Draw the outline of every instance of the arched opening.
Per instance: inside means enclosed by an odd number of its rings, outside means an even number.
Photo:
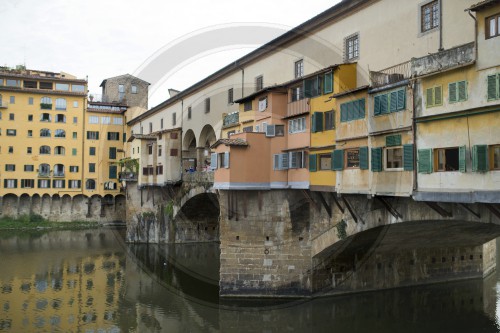
[[[197,159],[198,157],[198,163],[199,167],[198,170],[203,170],[205,171],[209,169],[210,165],[210,157],[211,151],[210,147],[216,142],[217,138],[214,130],[212,126],[207,124],[203,128],[200,134],[198,146],[198,154]]]
[[[219,222],[220,208],[218,199],[216,195],[212,193],[201,193],[188,200],[182,207],[175,217],[175,224],[176,228],[175,233],[175,239],[179,241],[197,241],[219,241]]]
[[[183,155],[182,165],[183,171],[196,170],[197,164],[196,157],[197,159],[196,152],[196,139],[193,131],[191,129],[186,132],[182,143],[183,145]]]
[[[70,195],[66,194],[62,196],[62,205],[61,207],[63,214],[68,214],[68,215],[72,213],[72,200]]]
[[[8,217],[17,218],[18,199],[17,195],[13,194],[7,194],[3,196],[3,200],[2,211],[4,216]]]
[[[41,205],[41,215],[45,217],[45,218],[49,216],[50,215],[51,205],[51,198],[49,194],[45,194],[42,196]],[[42,181],[46,181],[50,182],[50,180],[44,180]]]
[[[31,211],[31,199],[29,195],[30,194],[25,193],[20,196],[19,205],[19,207],[18,211],[20,216],[25,215],[30,215]]]
[[[31,202],[32,207],[31,209],[33,214],[37,214],[40,215],[41,213],[41,198],[39,194],[34,194],[32,197],[32,204]]]
[[[59,195],[58,194],[54,194],[52,198],[51,213],[52,214],[60,214],[61,212],[61,199]]]

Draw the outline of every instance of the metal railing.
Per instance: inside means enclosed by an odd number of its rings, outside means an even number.
[[[412,65],[411,61],[407,61],[387,68],[379,71],[370,71],[370,79],[372,88],[378,87],[396,83],[402,81],[411,77],[412,70]]]

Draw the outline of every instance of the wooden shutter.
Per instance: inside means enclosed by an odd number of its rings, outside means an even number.
[[[337,171],[342,171],[344,162],[343,161],[344,154],[343,150],[334,150],[332,153],[332,170]]]
[[[329,72],[324,75],[324,94],[333,92],[333,72]]]
[[[414,169],[414,148],[413,144],[406,144],[404,145],[403,146],[403,162],[404,170],[407,171],[413,171]]]
[[[374,99],[374,115],[380,115],[381,113],[381,96],[375,96]]]
[[[426,90],[426,106],[429,107],[434,106],[434,99],[433,88],[429,88],[427,89]]]
[[[397,91],[394,91],[390,93],[389,100],[390,108],[390,112],[394,112],[397,111]]]
[[[359,100],[359,117],[361,118],[365,118],[365,100],[364,98]]]
[[[386,136],[386,146],[390,147],[393,146],[400,146],[401,144],[401,135],[388,135],[390,136]]]
[[[460,147],[459,148],[459,171],[463,173],[467,172],[466,171],[466,146],[462,146]]]
[[[341,122],[346,122],[347,120],[347,103],[343,103],[345,104],[341,104]]]
[[[467,99],[467,81],[461,81],[457,83],[458,96],[458,100],[461,101],[466,101]]]
[[[368,154],[368,147],[360,147],[359,150],[359,157],[360,169],[363,170],[367,170],[369,169],[368,160],[369,159]]]
[[[109,179],[116,179],[117,177],[117,167],[116,165],[112,165],[110,166],[109,167]]]
[[[488,149],[487,145],[475,145],[474,147],[473,145],[472,162],[472,171],[477,172],[484,172],[488,171],[488,157],[487,155]]]
[[[228,152],[224,152],[224,164],[225,168],[229,168],[229,157],[230,153]]]
[[[266,128],[266,137],[274,137],[275,135],[275,125],[267,125]]]
[[[284,153],[280,155],[281,163],[281,169],[286,170],[289,168],[289,155],[286,153]]]
[[[498,75],[494,74],[496,75],[489,75],[487,78],[487,99],[488,101],[497,99],[499,94],[498,89],[499,91],[498,76]]]
[[[397,91],[397,110],[405,110],[406,108],[406,89],[401,89]]]
[[[316,172],[317,170],[317,160],[318,155],[316,154],[311,154],[309,157],[309,171],[312,172]]]
[[[383,94],[385,95],[380,95],[380,102],[381,100],[380,109],[380,113],[383,114],[387,113],[389,112],[388,105],[388,94]]]
[[[421,173],[426,173],[424,174],[432,173],[433,169],[432,149],[419,149],[418,152],[418,172]]]
[[[314,112],[312,116],[312,129],[311,129],[313,133],[319,132],[323,131],[323,113],[321,112]]]
[[[435,105],[442,105],[442,88],[441,86],[437,86],[435,87],[434,88],[434,101]]]
[[[371,171],[374,172],[378,172],[382,171],[382,148],[380,147],[376,148],[372,148],[371,151]]]
[[[212,170],[216,170],[218,167],[218,158],[217,153],[211,153],[211,164],[210,166]]]
[[[352,102],[348,102],[350,103],[347,103],[347,121],[349,121],[353,120],[354,106]]]
[[[452,103],[456,102],[458,101],[457,86],[457,82],[452,82],[454,83],[450,83],[448,88],[449,90],[448,94],[449,96],[449,102]]]

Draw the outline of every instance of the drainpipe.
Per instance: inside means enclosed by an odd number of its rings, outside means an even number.
[[[478,56],[478,44],[477,46],[478,38],[478,26],[477,19],[476,17],[472,15],[470,10],[467,10],[468,13],[470,17],[474,20],[475,32],[474,40],[475,42],[474,49],[475,47],[475,59],[477,62]]]
[[[183,104],[184,106],[183,99],[181,99],[181,128],[180,147],[180,162],[181,182],[183,179],[183,163],[182,165],[183,157],[183,129],[184,109]]]
[[[412,127],[414,146],[413,151],[414,149],[413,172],[413,191],[416,191],[418,189],[417,168],[417,157],[418,159],[417,152],[418,152],[417,148],[416,125],[416,112],[417,108],[416,107],[417,85],[417,79],[415,78],[411,81],[412,83],[412,95],[413,93],[412,100],[413,108]]]
[[[437,51],[442,51],[444,50],[443,45],[443,25],[442,4],[442,0],[440,0],[439,3],[439,50]]]

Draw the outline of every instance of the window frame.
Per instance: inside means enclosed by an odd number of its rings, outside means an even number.
[[[344,170],[347,170],[360,169],[360,148],[358,147],[356,148],[348,148],[344,149]],[[357,165],[351,166],[349,166],[349,164],[348,153],[355,152],[357,151],[357,157],[358,155],[357,161]]]
[[[263,89],[264,87],[263,75],[260,75],[255,78],[255,84],[256,90],[254,91],[259,91]]]
[[[444,147],[434,148],[433,151],[433,168],[434,172],[460,172],[460,148],[459,146],[455,146],[453,147]],[[450,164],[446,162],[446,151],[449,150],[456,150],[457,155],[457,164],[458,168],[454,170],[447,170],[447,165],[449,165]],[[443,163],[444,169],[440,168],[440,158],[441,152],[443,152],[442,157],[444,157]]]
[[[296,78],[300,78],[304,76],[304,63],[303,59],[301,59],[299,60],[294,62],[294,77]]]
[[[439,1],[441,0],[431,0],[426,2],[419,5],[419,31],[422,35],[432,31],[438,29],[441,24],[440,4]],[[426,14],[425,10],[430,7],[429,16],[429,25],[428,29],[425,25]],[[438,9],[436,14],[434,11],[434,5]],[[437,18],[435,16],[437,13],[437,17]],[[437,19],[437,24],[435,23]]]
[[[383,170],[386,171],[404,171],[404,150],[403,146],[394,146],[392,147],[385,147],[384,150],[384,161]],[[388,165],[389,151],[393,151],[394,150],[399,150],[401,151],[400,162],[400,167],[390,167],[389,169]]]
[[[360,36],[359,32],[356,32],[344,38],[344,56],[345,62],[350,62],[359,59],[360,55]]]
[[[319,171],[331,171],[333,159],[332,158],[332,154],[330,153],[321,153],[323,154],[318,154],[317,169]],[[327,168],[326,165],[323,169],[323,159],[329,159],[330,161],[330,162]]]
[[[288,122],[288,133],[291,134],[301,133],[306,132],[307,128],[305,117],[297,117],[299,118],[289,119]]]
[[[487,148],[489,148],[489,167],[490,171],[500,171],[500,144],[496,144],[498,145],[491,145]],[[495,150],[498,149],[498,164],[496,168],[495,166]]]
[[[500,36],[500,13],[498,13],[485,18],[485,39],[489,39],[493,38],[498,37]],[[494,19],[495,21],[496,27],[495,32],[492,36],[490,33],[491,33],[491,20]]]

